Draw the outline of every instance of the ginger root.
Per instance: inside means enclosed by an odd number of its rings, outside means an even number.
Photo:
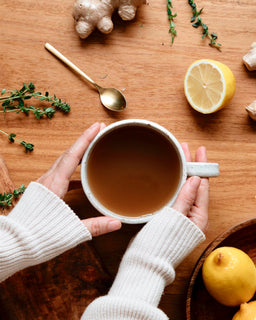
[[[113,29],[113,23],[111,19],[113,12],[118,8],[118,13],[121,18],[126,21],[130,21],[135,17],[137,9],[141,4],[146,4],[146,0],[76,0],[74,4],[73,11],[73,17],[75,21],[75,26],[80,38],[84,39],[90,35],[95,28],[98,28],[102,33],[106,34],[110,33]]]
[[[256,42],[254,42],[251,44],[251,48],[249,52],[243,57],[243,61],[245,65],[249,71],[253,71],[256,70]]]
[[[250,104],[250,105],[245,108],[248,113],[249,117],[253,120],[256,120],[256,100],[254,101]]]

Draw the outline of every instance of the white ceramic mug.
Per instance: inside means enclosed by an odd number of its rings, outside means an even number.
[[[219,175],[219,168],[218,163],[189,162],[187,162],[182,148],[178,141],[168,130],[156,123],[147,120],[133,119],[129,119],[116,122],[108,126],[98,133],[98,134],[89,146],[84,155],[81,164],[81,180],[84,191],[88,199],[97,210],[104,215],[116,217],[125,223],[135,224],[140,223],[144,223],[150,220],[150,218],[160,210],[136,217],[127,217],[111,211],[101,204],[91,191],[88,181],[87,174],[87,166],[90,155],[94,147],[101,138],[114,130],[122,127],[133,126],[140,126],[149,128],[159,133],[169,141],[175,149],[180,160],[180,177],[177,189],[174,195],[166,205],[171,206],[174,202],[181,188],[188,176],[215,177]]]

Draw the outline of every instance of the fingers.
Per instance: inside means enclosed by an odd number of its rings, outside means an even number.
[[[173,206],[173,208],[177,210],[185,215],[199,227],[203,232],[206,231],[208,222],[208,216],[209,194],[209,182],[208,178],[200,178],[196,176],[189,178],[183,186]],[[195,157],[195,162],[207,162],[206,148],[202,146],[197,149]],[[187,143],[182,143],[181,145],[185,154],[186,160],[190,162],[193,161]]]
[[[203,146],[202,146],[198,148],[196,152],[195,159],[196,162],[207,162],[206,148]]]
[[[208,214],[209,194],[209,184],[208,179],[203,178],[205,179],[201,179],[200,187],[198,189],[197,197],[195,201],[194,206],[192,207],[188,217],[193,222],[205,233],[207,231],[208,225]]]
[[[69,186],[69,191],[71,190],[78,189],[82,188],[82,185],[80,180],[71,180]],[[65,152],[59,159],[57,159],[55,167],[57,167],[60,162],[63,161],[63,157],[65,156]],[[107,126],[103,123],[100,123],[99,128],[99,132]],[[84,151],[86,150],[91,141],[88,141],[88,145],[85,146],[86,148]],[[95,124],[88,129],[94,128],[93,127]],[[87,135],[87,131],[86,131],[83,133]],[[80,158],[80,162],[83,155],[83,153]],[[81,139],[82,135],[81,137],[78,139]],[[76,140],[76,142],[75,145],[77,142]],[[84,150],[84,147],[83,148]]]
[[[199,207],[201,212],[207,219],[208,214],[209,198],[209,180],[206,178],[202,178],[201,181],[200,185],[198,189],[197,196],[195,200],[195,205],[198,209]]]
[[[206,148],[203,146],[202,146],[198,148],[196,152],[195,159],[196,162],[207,162]],[[186,158],[186,161],[191,162],[193,161],[192,158],[189,148],[188,144],[186,142],[182,142],[181,145],[182,148]]]
[[[90,128],[84,131],[84,132],[69,149],[66,150],[63,154],[57,161],[57,167],[54,169],[58,171],[64,176],[65,176],[65,179],[69,180],[72,175],[76,169],[76,168],[80,162],[84,153],[88,147],[90,143],[95,137],[100,130],[100,129],[102,125],[99,123],[94,123]]]
[[[194,204],[195,200],[196,200],[198,191],[200,186],[201,180],[199,177],[195,176],[188,178],[187,180],[181,189],[177,198],[173,206],[174,209],[182,213],[186,216],[188,215],[191,208]]]
[[[69,179],[75,170],[78,164],[77,162],[79,159],[79,164],[80,162],[82,157],[88,146],[98,132],[105,128],[107,126],[103,123],[94,123],[90,128],[85,131],[84,132],[72,146],[63,153],[60,156],[53,164],[45,175],[49,175],[53,173],[57,169],[65,162],[65,166],[69,166],[69,163],[73,162],[73,166],[71,168],[71,175],[69,171],[68,176],[65,176],[66,179]],[[73,155],[72,156],[73,151],[75,151],[78,150],[77,159],[72,159]],[[71,187],[70,190],[82,187],[77,184],[76,185],[74,185],[78,187]]]
[[[208,212],[209,198],[209,179],[207,178],[202,178],[201,181],[200,188],[199,186],[197,197],[195,203],[197,206],[201,208],[202,212]],[[197,149],[195,159],[198,162],[207,162],[206,148],[202,146]]]
[[[192,162],[192,157],[187,143],[183,142],[182,144],[181,142],[181,146],[185,155],[186,161],[191,162]]]
[[[93,237],[96,236],[97,236],[111,232],[118,230],[121,228],[121,221],[117,219],[110,217],[106,217],[102,216],[102,217],[91,218],[83,220],[82,221],[87,228],[90,232]]]
[[[199,187],[196,200],[195,201],[195,205],[200,208],[202,212],[208,212],[209,200],[209,180],[207,179],[201,179],[200,187]]]
[[[101,123],[100,126],[100,131],[106,127],[105,123]]]

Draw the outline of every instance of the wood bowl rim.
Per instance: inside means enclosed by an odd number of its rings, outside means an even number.
[[[219,235],[208,245],[201,255],[197,261],[190,277],[189,285],[188,287],[186,301],[186,318],[187,320],[191,320],[191,299],[193,292],[196,280],[196,279],[205,259],[210,253],[212,251],[231,235],[238,231],[239,231],[244,228],[246,228],[254,224],[256,224],[256,218],[252,218],[252,219],[247,220],[236,225],[230,228]]]

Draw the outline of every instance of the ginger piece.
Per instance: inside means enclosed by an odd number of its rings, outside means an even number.
[[[250,104],[250,105],[245,108],[248,113],[248,114],[252,120],[256,120],[256,100],[254,101]]]
[[[118,14],[123,20],[128,21],[134,19],[138,7],[143,4],[146,4],[146,0],[76,0],[74,4],[73,11],[73,17],[75,21],[75,27],[81,39],[86,39],[92,32],[96,28],[103,33],[106,34],[110,33],[113,29],[113,23],[111,19],[113,12],[118,8]]]
[[[256,70],[256,42],[253,42],[251,45],[250,51],[243,57],[243,61],[245,65],[249,71],[253,71]]]

